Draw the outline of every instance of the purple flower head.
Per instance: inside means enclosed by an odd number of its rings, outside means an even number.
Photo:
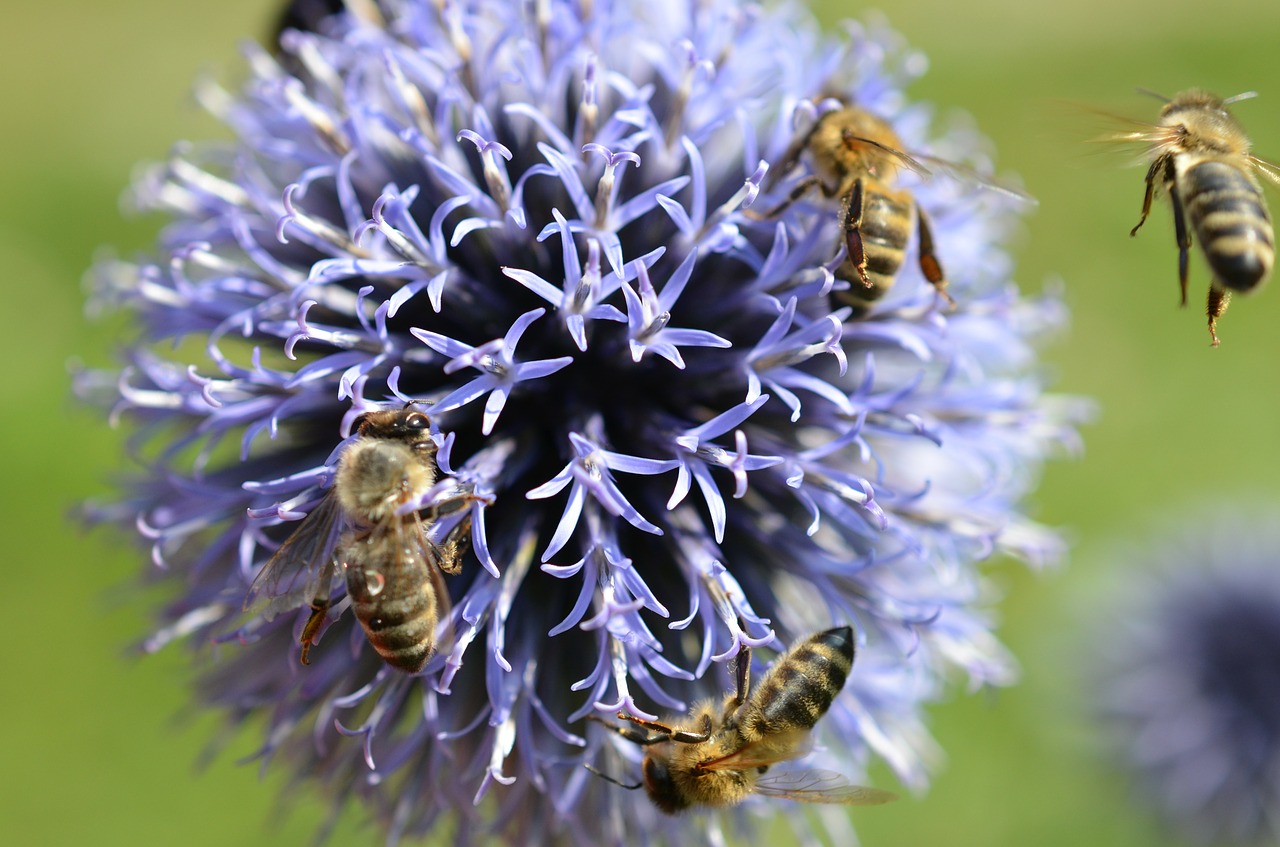
[[[1274,844],[1280,835],[1280,586],[1280,531],[1276,512],[1249,507],[1235,513],[1197,514],[1178,531],[1161,534],[1161,540],[1125,561],[1125,583],[1115,602],[1125,604],[1107,633],[1096,703],[1143,800],[1158,812],[1179,843],[1248,845]]]
[[[836,202],[815,193],[773,215],[747,214],[778,205],[808,160],[772,187],[765,176],[833,94],[890,120],[909,147],[976,164],[972,137],[939,132],[901,90],[923,64],[888,29],[848,24],[839,39],[825,39],[805,11],[708,0],[349,2],[329,18],[315,4],[274,54],[250,48],[248,81],[238,92],[202,91],[205,102],[236,134],[232,144],[185,145],[137,186],[138,203],[169,216],[153,260],[103,266],[98,296],[135,310],[142,330],[119,374],[85,376],[85,392],[112,386],[113,413],[132,423],[142,469],[130,494],[101,512],[135,529],[178,598],[162,610],[146,650],[181,641],[190,647],[203,703],[237,721],[264,726],[260,757],[365,807],[393,841],[449,825],[456,843],[690,844],[783,804],[756,796],[731,814],[668,819],[644,798],[589,773],[586,763],[634,782],[640,749],[586,716],[666,715],[729,689],[740,648],[753,648],[758,674],[776,653],[822,629],[850,625],[857,634],[857,660],[848,683],[818,726],[813,764],[859,779],[878,756],[912,789],[926,785],[932,750],[922,712],[958,671],[976,685],[1009,683],[1013,664],[993,636],[980,564],[997,554],[1052,560],[1061,543],[1019,510],[1046,456],[1073,441],[1079,406],[1043,396],[1034,344],[1065,316],[1054,299],[1024,299],[1011,281],[1003,240],[1017,210],[1002,197],[942,180],[911,185],[928,214],[957,306],[948,310],[911,259],[889,293],[856,315],[836,298],[847,250]],[[267,618],[242,608],[250,584],[303,518],[326,502],[359,414],[412,402],[429,415],[439,481],[399,506],[399,518],[448,500],[457,507],[428,521],[431,539],[469,541],[458,572],[440,577],[448,595],[435,654],[415,676],[383,664],[360,628],[341,579],[305,668],[298,661],[307,598]]]

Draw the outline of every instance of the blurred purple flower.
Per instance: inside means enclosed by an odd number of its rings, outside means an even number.
[[[1126,563],[1126,584],[1115,601],[1124,605],[1119,627],[1108,626],[1099,704],[1125,768],[1132,773],[1142,798],[1157,810],[1179,842],[1230,845],[1275,844],[1280,835],[1280,522],[1276,514],[1247,509],[1217,518],[1200,513],[1185,525],[1195,529],[1163,534],[1159,541]]]
[[[205,87],[202,101],[236,133],[235,143],[183,146],[137,185],[139,206],[170,216],[154,260],[101,266],[97,298],[136,310],[143,328],[119,374],[84,374],[81,392],[105,395],[137,428],[133,444],[144,468],[128,496],[99,510],[151,543],[153,575],[178,591],[145,649],[184,639],[192,648],[202,702],[238,723],[265,724],[260,756],[322,783],[337,801],[358,798],[394,840],[451,822],[459,845],[497,834],[514,843],[703,843],[721,817],[674,820],[583,768],[634,769],[639,751],[582,717],[594,711],[663,712],[726,689],[738,645],[779,649],[830,625],[854,624],[860,652],[850,683],[819,727],[821,763],[859,779],[876,754],[911,788],[923,788],[934,752],[921,711],[959,670],[975,686],[1011,682],[1013,663],[993,636],[979,564],[999,553],[1043,563],[1060,553],[1060,541],[1019,511],[1049,453],[1074,446],[1079,404],[1043,396],[1034,346],[1065,318],[1058,301],[1020,296],[1002,245],[1016,214],[1004,197],[941,180],[918,186],[959,308],[946,312],[911,260],[890,293],[856,319],[827,300],[842,253],[834,201],[798,203],[772,221],[748,218],[745,205],[773,206],[785,189],[758,198],[764,177],[826,94],[839,94],[890,120],[910,146],[982,167],[980,138],[930,130],[930,108],[908,103],[901,89],[925,64],[884,27],[847,24],[839,40],[825,40],[805,11],[715,0],[422,2],[347,2],[349,11],[284,34],[280,57],[249,47],[250,78],[238,94]],[[337,617],[301,668],[296,638],[308,608],[267,621],[240,612],[253,576],[325,491],[356,414],[430,400],[442,471],[480,495],[470,508],[474,556],[449,580],[452,636],[418,677],[383,666],[348,613]]]

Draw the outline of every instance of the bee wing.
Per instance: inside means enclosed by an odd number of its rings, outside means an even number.
[[[442,618],[446,616],[451,608],[450,599],[443,578],[445,566],[444,553],[440,545],[431,540],[427,534],[427,525],[423,522],[419,513],[413,512],[404,520],[396,522],[400,536],[400,542],[396,548],[402,551],[418,551],[422,558],[436,594],[438,614]]]
[[[1138,121],[1126,121],[1137,128],[1128,131],[1109,133],[1096,140],[1106,143],[1132,144],[1140,143],[1155,151],[1175,144],[1178,139],[1178,134],[1176,128],[1149,124]]]
[[[453,635],[450,623],[451,599],[444,578],[445,572],[457,573],[457,562],[446,562],[448,550],[453,549],[456,543],[447,539],[443,546],[435,543],[427,536],[426,529],[418,513],[413,513],[414,523],[421,538],[422,549],[426,560],[428,573],[435,591],[438,621],[446,627],[438,641],[436,649],[441,652],[449,651],[453,645]]]
[[[877,805],[896,800],[898,796],[892,792],[853,784],[843,775],[835,772],[822,770],[772,772],[760,777],[753,790],[758,794],[810,803],[853,805]]]
[[[391,569],[399,573],[409,573],[423,567],[434,591],[437,621],[447,621],[452,607],[444,575],[442,563],[444,556],[442,548],[428,537],[426,525],[418,512],[412,512],[402,518],[383,522],[371,531],[390,536],[391,549],[395,551]],[[451,644],[451,638],[447,637],[437,643],[436,650],[447,649]]]
[[[253,614],[260,614],[267,620],[310,601],[330,589],[337,570],[332,563],[332,554],[337,538],[341,509],[334,497],[329,495],[313,508],[259,572],[246,595],[243,608]]]
[[[444,573],[439,564],[439,548],[423,535],[426,547],[422,548],[427,551],[428,571],[436,599],[437,621],[437,639],[435,648],[437,652],[448,653],[454,648],[454,635],[450,615],[452,607],[450,595],[444,580]]]
[[[927,176],[941,174],[965,184],[988,190],[1034,205],[1039,202],[1033,196],[1020,189],[965,165],[930,155],[916,153],[915,157],[916,163],[922,167],[928,166],[921,174]]]
[[[1180,139],[1177,127],[1161,125],[1095,108],[1091,106],[1079,106],[1079,108],[1101,118],[1107,124],[1118,129],[1087,140],[1091,143],[1109,145],[1118,149],[1132,149],[1135,144],[1143,147],[1142,155],[1135,159],[1135,164],[1148,162],[1151,157],[1176,145]]]
[[[901,166],[925,178],[932,176],[931,171],[915,157],[903,151],[870,138],[859,136],[854,136],[849,140],[855,140],[860,143],[872,146],[896,158]]]
[[[1035,198],[1018,188],[1009,185],[965,165],[927,154],[906,152],[865,137],[858,137],[858,141],[875,147],[896,158],[900,165],[926,179],[942,174],[963,183],[994,191],[1033,205],[1038,202]]]
[[[1248,158],[1256,170],[1273,183],[1280,185],[1280,165],[1267,159],[1249,153]]]
[[[811,731],[800,728],[770,734],[721,757],[700,764],[700,768],[708,770],[720,770],[727,769],[742,770],[768,766],[804,755],[813,747]]]

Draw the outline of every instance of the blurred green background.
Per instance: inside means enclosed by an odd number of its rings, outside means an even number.
[[[993,574],[1004,593],[1002,635],[1024,665],[1024,682],[1014,689],[954,700],[935,709],[933,727],[949,758],[928,796],[856,814],[864,845],[1164,845],[1155,827],[1128,806],[1125,782],[1107,771],[1081,714],[1080,671],[1092,658],[1080,650],[1115,545],[1207,504],[1275,498],[1279,438],[1280,292],[1236,301],[1220,325],[1223,346],[1211,351],[1199,308],[1208,277],[1198,254],[1193,261],[1191,307],[1176,309],[1176,256],[1168,210],[1161,207],[1137,240],[1127,236],[1140,208],[1143,173],[1081,144],[1101,129],[1080,103],[1145,118],[1157,104],[1132,92],[1136,85],[1171,93],[1196,84],[1225,95],[1256,88],[1262,97],[1236,109],[1262,154],[1280,159],[1280,3],[1082,2],[1013,8],[1005,0],[931,1],[887,10],[890,22],[931,59],[930,73],[909,92],[946,110],[967,109],[996,144],[1000,171],[1018,173],[1041,202],[1018,245],[1018,281],[1031,292],[1063,279],[1074,325],[1047,353],[1056,390],[1096,397],[1102,416],[1087,431],[1084,458],[1051,464],[1031,507],[1042,521],[1065,528],[1076,543],[1067,570],[1037,575],[1006,563]],[[282,780],[233,761],[253,746],[243,738],[201,771],[195,765],[218,724],[206,714],[183,718],[187,676],[179,649],[140,661],[127,652],[147,623],[131,583],[142,557],[106,533],[80,534],[65,519],[75,502],[105,490],[119,462],[121,435],[69,399],[68,362],[107,365],[122,330],[119,321],[91,325],[82,316],[81,276],[104,244],[127,256],[150,245],[159,221],[124,219],[118,201],[136,162],[164,157],[172,141],[222,132],[188,96],[198,72],[237,78],[236,39],[264,34],[277,10],[275,0],[228,0],[217,3],[67,1],[9,8],[0,71],[6,127],[0,138],[0,270],[4,296],[2,442],[6,495],[0,518],[8,547],[0,701],[0,821],[10,844],[254,845],[306,843],[324,810],[310,799],[285,816],[275,800]],[[332,843],[378,844],[353,814]],[[827,22],[867,11],[850,3],[828,3],[819,10]]]

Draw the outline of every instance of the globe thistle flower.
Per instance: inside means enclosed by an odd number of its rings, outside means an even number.
[[[1119,631],[1109,626],[1098,706],[1142,800],[1156,810],[1179,840],[1188,843],[1235,845],[1275,843],[1280,834],[1280,606],[1280,536],[1274,514],[1254,513],[1254,517],[1197,515],[1193,531],[1176,531],[1136,556],[1116,601],[1125,603]]]
[[[133,527],[151,546],[152,576],[176,590],[146,650],[182,639],[192,650],[200,701],[237,724],[265,720],[260,758],[320,783],[336,800],[358,799],[393,840],[448,825],[461,845],[498,835],[512,842],[700,844],[725,821],[778,808],[753,799],[734,815],[677,821],[586,770],[635,774],[640,750],[586,717],[673,712],[731,687],[731,661],[746,646],[757,661],[833,624],[856,627],[859,656],[850,681],[822,723],[815,761],[860,779],[874,754],[911,788],[923,788],[936,753],[921,712],[960,673],[974,686],[1010,683],[1014,664],[994,637],[979,565],[997,553],[1047,562],[1061,544],[1019,510],[1049,452],[1073,444],[1077,406],[1043,396],[1034,343],[1064,319],[1057,301],[1020,296],[1003,245],[1018,213],[1004,197],[943,179],[918,185],[958,305],[950,310],[909,261],[889,294],[858,316],[830,300],[845,253],[834,201],[815,196],[772,216],[746,212],[777,205],[808,165],[764,189],[766,172],[837,95],[889,120],[910,147],[984,168],[981,140],[965,130],[935,131],[929,110],[901,93],[925,63],[884,26],[847,24],[839,39],[824,38],[803,10],[680,0],[597,2],[364,2],[282,37],[279,54],[247,47],[250,78],[236,94],[206,85],[202,101],[235,132],[234,144],[185,145],[138,183],[138,205],[170,216],[154,259],[100,267],[97,300],[136,309],[143,330],[119,374],[86,374],[81,391],[105,394],[137,427],[133,445],[145,468],[126,497],[97,511]],[[444,486],[469,491],[472,552],[447,582],[451,606],[437,653],[417,676],[378,660],[339,592],[309,666],[297,662],[307,604],[269,620],[241,606],[255,575],[325,493],[359,414],[427,403]],[[437,541],[463,514],[430,528]]]

